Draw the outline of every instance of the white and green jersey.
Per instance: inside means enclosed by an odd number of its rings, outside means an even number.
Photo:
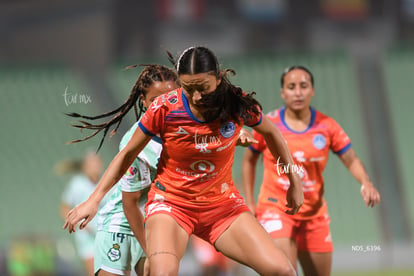
[[[105,205],[100,210],[98,214],[97,221],[98,231],[115,232],[133,235],[132,231],[123,211],[122,200],[122,191],[129,192],[134,192],[146,189],[147,191],[151,183],[155,176],[157,169],[157,164],[161,153],[162,147],[161,140],[158,136],[154,136],[147,145],[140,153],[127,171],[121,179],[115,186]],[[132,127],[123,137],[120,143],[120,150],[126,146],[138,125],[136,122]],[[144,214],[144,207],[147,200],[147,192],[145,192],[141,196],[139,205],[143,214]]]

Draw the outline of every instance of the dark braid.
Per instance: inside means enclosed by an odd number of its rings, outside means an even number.
[[[128,98],[121,106],[111,111],[95,116],[87,116],[76,113],[69,113],[65,115],[76,118],[81,118],[89,120],[94,120],[104,118],[116,114],[107,122],[100,124],[92,124],[83,120],[77,121],[82,124],[72,124],[72,126],[78,128],[96,130],[92,134],[82,139],[74,140],[67,144],[81,142],[89,139],[93,137],[103,130],[103,136],[98,147],[97,151],[99,151],[110,128],[116,124],[115,128],[111,132],[111,137],[116,133],[124,117],[130,110],[133,106],[137,122],[142,114],[146,111],[140,98],[140,95],[145,96],[147,89],[155,82],[170,81],[179,82],[176,73],[172,70],[162,65],[155,65],[141,64],[140,66],[145,66],[134,85]],[[139,67],[136,64],[125,68],[124,70]],[[136,106],[138,101],[138,107]]]

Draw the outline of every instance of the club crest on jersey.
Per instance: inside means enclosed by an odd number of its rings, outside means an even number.
[[[313,137],[313,143],[314,147],[320,150],[324,148],[326,145],[326,139],[323,135],[319,134],[318,134]]]
[[[167,101],[171,104],[176,104],[178,102],[178,98],[177,91],[173,91],[167,94]]]
[[[235,128],[236,128],[234,123],[232,122],[228,122],[220,128],[220,133],[224,138],[228,138],[232,136],[235,132]]]
[[[113,247],[109,249],[107,255],[110,261],[114,262],[119,260],[121,258],[120,245],[118,244],[113,244]]]

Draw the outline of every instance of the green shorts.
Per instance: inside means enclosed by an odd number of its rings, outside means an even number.
[[[145,253],[137,240],[135,236],[121,233],[98,231],[96,235],[95,242],[94,270],[96,275],[100,269],[101,270],[120,275],[130,275],[131,267],[134,269],[140,258],[145,257]]]

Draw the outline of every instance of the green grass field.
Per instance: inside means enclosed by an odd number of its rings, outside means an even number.
[[[377,271],[357,272],[333,272],[331,276],[413,276],[414,274],[414,270],[409,270],[411,271],[405,270],[389,270],[387,271]]]

